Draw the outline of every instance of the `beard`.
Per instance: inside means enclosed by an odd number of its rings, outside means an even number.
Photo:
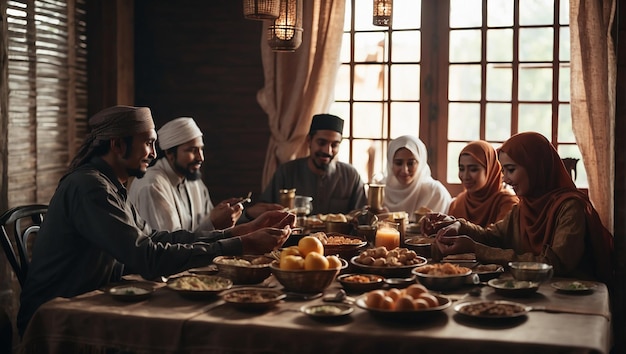
[[[179,164],[175,161],[173,166],[175,171],[183,175],[186,180],[193,181],[201,179],[202,175],[200,169],[193,171],[188,167],[185,167]],[[191,164],[188,165],[190,166],[195,164],[195,162]]]
[[[133,168],[134,169],[129,168],[127,170],[128,175],[133,177],[140,178],[144,177],[144,176],[146,172],[140,169],[137,169]]]
[[[334,160],[335,155],[331,155],[323,153],[315,153],[314,157],[311,159],[314,166],[319,170],[323,171],[327,171],[329,168],[330,163]],[[317,162],[317,158],[323,158],[325,157],[330,158],[330,161],[327,163],[319,163]]]

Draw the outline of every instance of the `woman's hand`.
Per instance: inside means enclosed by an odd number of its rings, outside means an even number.
[[[457,220],[453,217],[442,213],[427,213],[420,221],[420,226],[423,234],[427,236],[438,233],[439,230],[452,224]]]
[[[466,236],[446,236],[442,234],[438,234],[438,235],[435,239],[435,244],[442,256],[446,256],[452,254],[475,253],[475,243],[470,237]]]

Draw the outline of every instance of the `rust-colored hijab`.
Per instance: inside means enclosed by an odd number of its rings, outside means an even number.
[[[510,192],[504,189],[502,181],[501,166],[498,160],[496,152],[492,145],[485,141],[480,140],[471,142],[465,146],[461,152],[459,157],[465,154],[470,156],[483,166],[486,172],[486,184],[481,188],[472,193],[465,191],[456,196],[456,197],[450,206],[448,214],[468,220],[484,227],[496,222],[503,208],[510,210],[512,206],[518,202],[517,196]]]
[[[578,191],[569,174],[565,168],[559,155],[552,145],[543,135],[532,132],[525,132],[513,136],[506,141],[498,151],[505,153],[518,164],[525,168],[529,179],[529,195],[519,196],[520,232],[527,252],[532,252],[538,255],[542,252],[544,245],[551,243],[555,230],[555,219],[559,208],[564,201],[570,199],[578,199],[586,205],[585,213],[586,217],[588,243],[592,248],[591,253],[595,259],[595,274],[600,280],[607,281],[611,280],[612,268],[613,237],[601,222],[599,216],[584,193]]]

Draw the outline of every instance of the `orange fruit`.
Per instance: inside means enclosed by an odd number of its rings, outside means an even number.
[[[437,298],[433,295],[428,293],[424,293],[419,296],[419,299],[422,299],[426,301],[430,305],[427,307],[434,307],[439,306],[439,302]]]
[[[403,294],[402,291],[396,288],[392,288],[392,289],[387,290],[387,296],[391,297],[394,301],[394,302],[398,300]]]
[[[405,289],[406,294],[407,294],[411,296],[415,299],[419,297],[422,293],[427,293],[428,291],[426,287],[421,284],[413,284],[411,285]]]
[[[311,252],[315,252],[322,255],[324,254],[324,248],[322,243],[317,237],[311,236],[302,237],[298,243],[298,248],[302,256],[305,257]]]
[[[381,302],[380,307],[380,309],[385,310],[394,310],[395,306],[395,302],[391,297],[387,296],[385,296]]]
[[[281,250],[280,254],[280,258],[282,261],[282,258],[286,256],[291,255],[301,256],[299,249],[297,246],[289,246],[291,247],[287,247]]]
[[[377,290],[369,292],[366,295],[365,302],[368,307],[371,308],[377,309],[382,307],[381,306],[382,302],[385,297],[385,292],[381,290]]]
[[[396,300],[394,308],[397,311],[412,311],[416,309],[416,307],[414,303],[413,298],[407,295],[402,296]]]
[[[287,255],[283,257],[281,255],[281,258],[279,266],[281,269],[292,270],[299,270],[304,269],[305,260],[300,256],[294,255]]]
[[[414,300],[414,305],[415,309],[424,309],[429,308],[429,303],[425,300],[421,298],[418,298]]]
[[[309,252],[306,256],[304,260],[304,270],[325,270],[329,268],[329,262],[327,258],[322,254],[315,252]]]
[[[332,255],[326,257],[329,262],[329,269],[334,269],[341,268],[342,264],[341,261],[338,256]]]

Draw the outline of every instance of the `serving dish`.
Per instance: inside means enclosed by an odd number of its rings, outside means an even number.
[[[286,298],[286,294],[279,291],[270,289],[248,288],[240,288],[236,289],[232,289],[222,292],[220,295],[222,299],[236,308],[243,310],[260,311],[269,309],[275,306],[282,300]]]
[[[386,277],[407,277],[411,276],[411,270],[419,266],[427,264],[427,259],[421,256],[416,257],[418,263],[410,265],[400,266],[375,266],[365,265],[357,261],[358,256],[353,256],[350,260],[351,265],[361,272],[371,274],[375,274],[380,275]]]
[[[285,291],[297,293],[319,293],[324,291],[335,279],[341,269],[341,268],[318,270],[294,270],[280,269],[278,261],[274,261],[270,264],[271,272],[277,280],[284,288]]]
[[[480,282],[486,282],[492,279],[498,278],[504,271],[504,267],[500,265],[496,264],[479,264],[472,268],[473,273],[478,275]]]
[[[312,305],[305,305],[300,308],[300,311],[313,318],[321,320],[334,319],[341,318],[347,316],[353,312],[353,307],[349,305],[345,304],[314,304]]]
[[[362,295],[356,299],[355,304],[359,307],[369,312],[373,317],[388,320],[411,320],[422,319],[428,316],[438,313],[447,308],[451,305],[451,300],[445,297],[437,296],[435,295],[439,302],[439,306],[425,308],[417,310],[412,310],[400,311],[380,309],[367,306],[366,301],[366,295]]]
[[[519,280],[537,282],[541,283],[548,280],[552,278],[553,272],[553,266],[545,263],[537,262],[509,262],[508,265],[510,268],[511,275],[516,279]]]
[[[327,233],[327,240],[325,244],[323,240],[324,248],[324,255],[337,255],[342,258],[349,258],[359,253],[364,248],[367,246],[367,242],[359,237],[338,233]]]
[[[241,256],[219,256],[214,259],[213,262],[218,268],[218,275],[232,280],[234,284],[256,284],[263,281],[271,275],[271,270],[268,265],[274,260],[270,257],[255,255],[245,255]]]
[[[492,279],[488,281],[488,285],[494,289],[496,293],[504,296],[515,297],[527,297],[537,292],[540,284],[537,282],[523,281],[512,279]]]
[[[133,283],[120,285],[112,287],[108,289],[108,293],[115,299],[120,301],[129,302],[136,302],[145,300],[151,296],[154,291],[154,287],[149,284],[142,283],[136,282],[138,283]]]
[[[526,314],[533,309],[531,307],[518,303],[507,301],[475,301],[473,302],[466,302],[458,304],[454,307],[455,312],[471,318],[486,319],[509,319],[528,315]]]
[[[183,297],[190,299],[205,299],[213,297],[222,291],[230,289],[233,285],[233,283],[230,279],[214,275],[188,275],[170,279],[167,284],[168,288],[175,291]]]
[[[364,292],[373,290],[381,288],[384,284],[385,279],[383,276],[374,274],[368,274],[346,273],[348,274],[343,274],[337,277],[337,281],[341,284],[346,291],[355,292]]]
[[[573,293],[584,293],[593,291],[597,286],[597,284],[593,282],[587,281],[571,280],[566,281],[560,281],[554,282],[550,285],[557,290],[562,292]]]
[[[421,266],[413,269],[412,273],[417,276],[417,281],[429,289],[439,291],[459,289],[466,284],[474,283],[472,276],[472,270],[468,268],[448,263],[441,264],[437,264]]]

